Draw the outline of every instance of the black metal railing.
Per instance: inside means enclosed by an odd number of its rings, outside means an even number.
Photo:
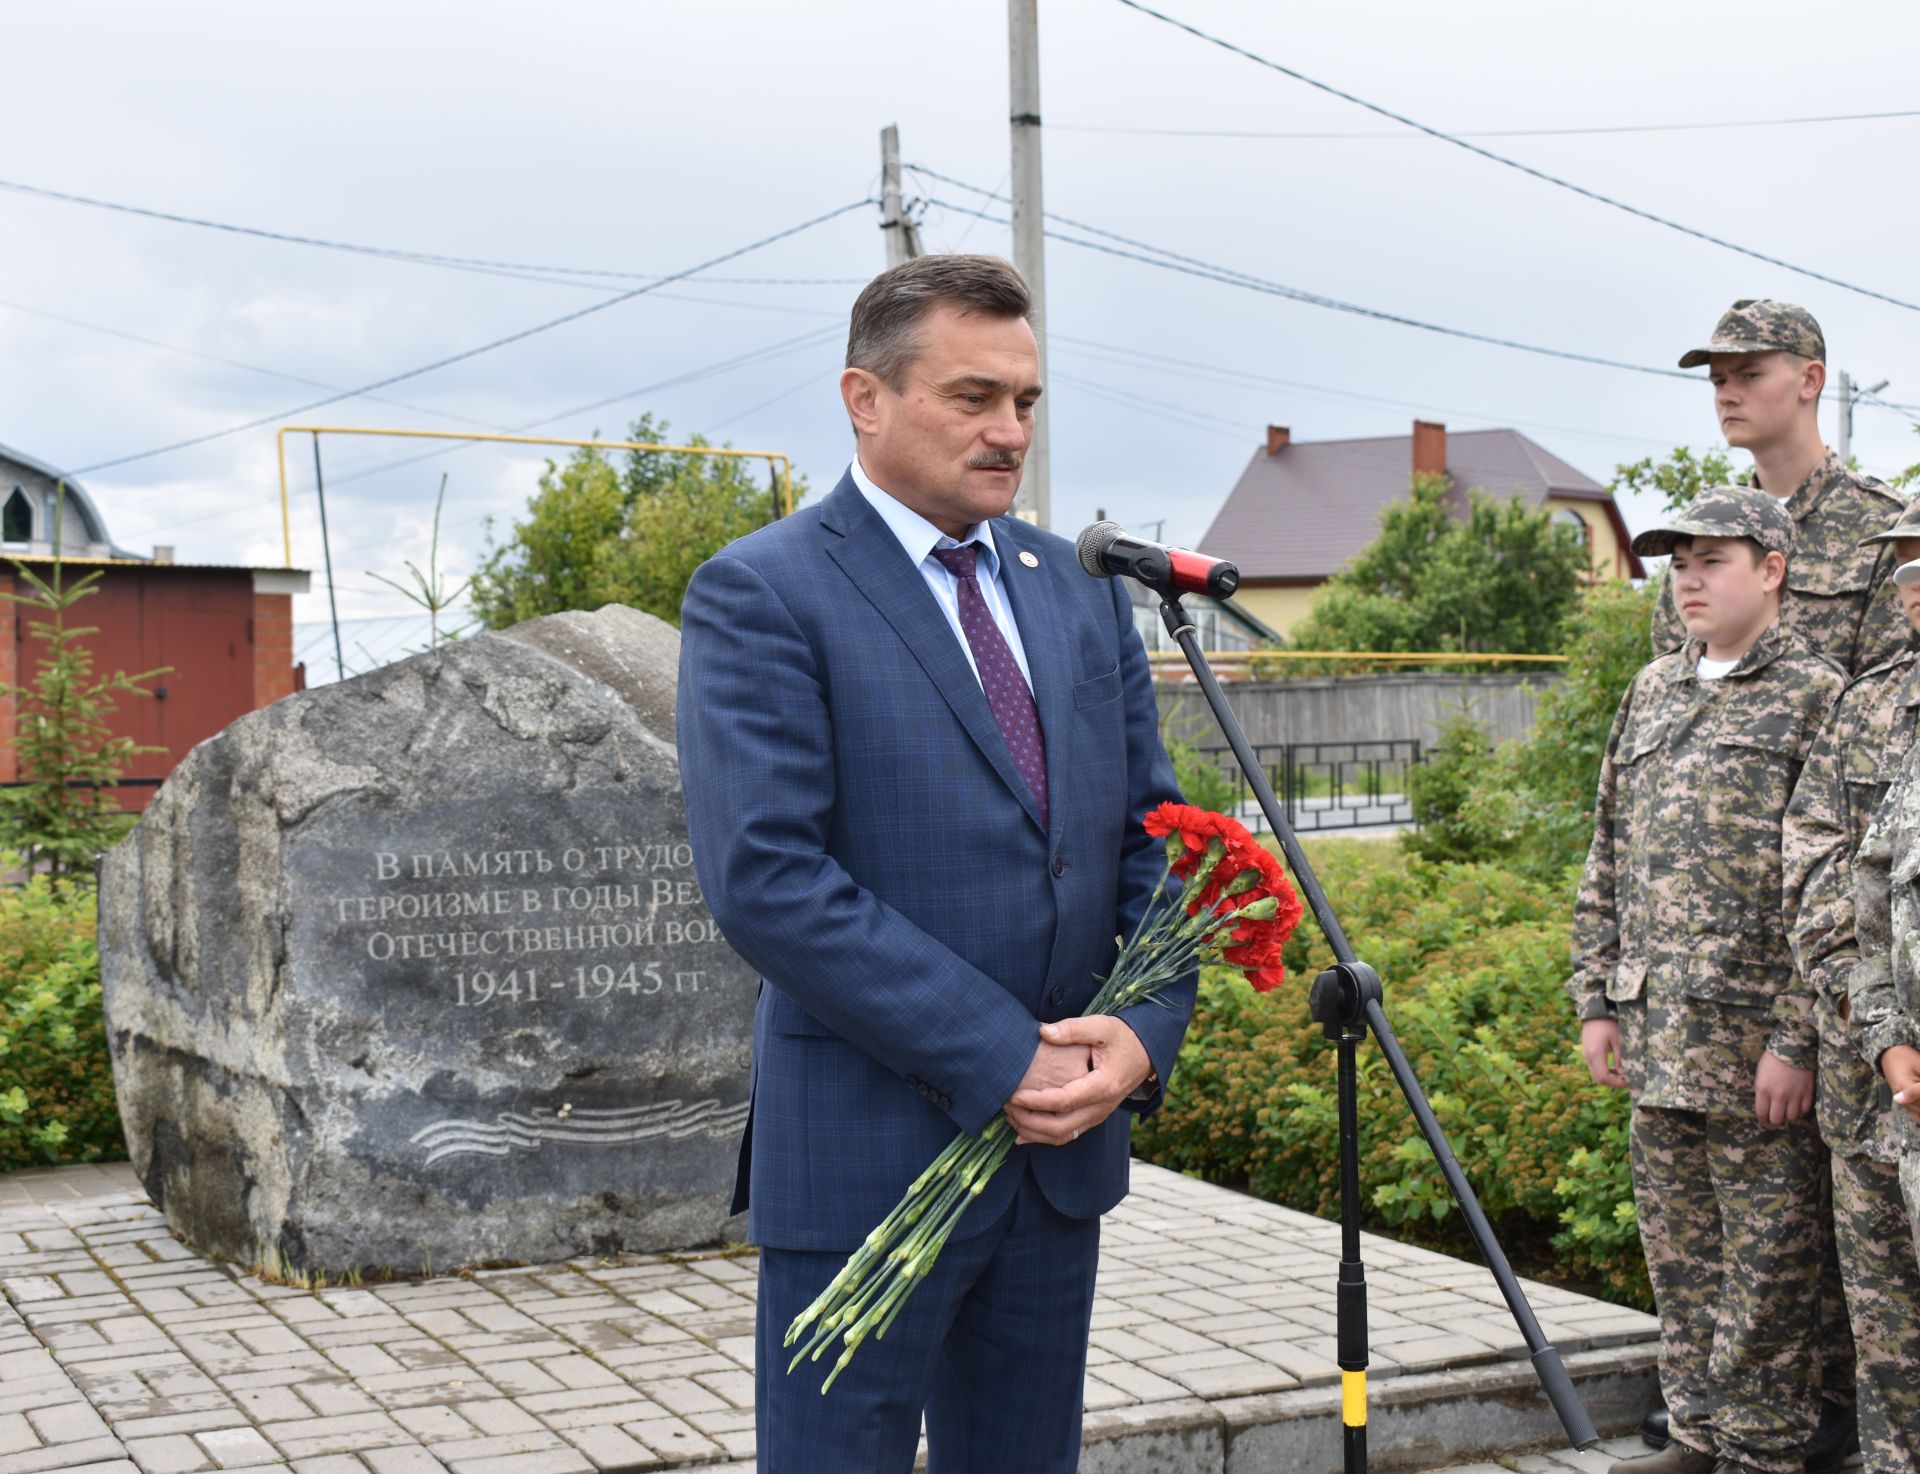
[[[1254,744],[1253,750],[1293,829],[1303,833],[1411,825],[1413,816],[1405,775],[1424,758],[1418,739],[1375,739],[1368,740]],[[1194,751],[1209,762],[1235,791],[1234,812],[1256,832],[1268,827],[1246,778],[1238,769],[1230,749],[1223,744],[1194,745]]]

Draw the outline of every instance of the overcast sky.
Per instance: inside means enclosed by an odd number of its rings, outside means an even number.
[[[7,113],[0,180],[221,222],[391,249],[606,272],[673,273],[877,192],[879,129],[897,121],[908,161],[999,191],[1009,172],[1004,3],[446,3],[96,3],[0,5]],[[1064,215],[1295,288],[1457,328],[1661,368],[1703,339],[1733,297],[1776,296],[1808,304],[1825,326],[1832,367],[1920,404],[1920,315],[1694,240],[1425,138],[1108,0],[1042,0],[1046,204]],[[1533,356],[1285,300],[1053,243],[1048,258],[1055,529],[1070,535],[1099,510],[1182,543],[1200,536],[1272,420],[1303,440],[1404,433],[1415,414],[1461,429],[1512,424],[1604,483],[1617,462],[1717,438],[1706,385]],[[415,368],[602,300],[636,281],[463,271],[231,234],[0,190],[0,441],[67,469],[88,467],[266,416]],[[1301,72],[1448,131],[1620,128],[1919,110],[1920,8],[1907,3],[1565,6],[1163,0],[1167,11]],[[786,451],[819,495],[842,471],[851,446],[834,385],[854,286],[885,264],[877,211],[865,207],[715,269],[714,276],[829,280],[679,283],[396,387],[295,418],[333,424],[620,434],[641,410],[732,445]],[[1911,181],[1920,116],[1869,121],[1479,138],[1484,147],[1847,283],[1920,302],[1920,202]],[[512,519],[534,487],[541,455],[486,446],[351,478],[418,449],[328,436],[329,509],[343,617],[360,621],[408,607],[367,575],[424,559],[434,491],[449,473],[443,564],[464,573],[484,550],[484,518]],[[272,426],[83,474],[121,545],[174,544],[182,561],[281,561]],[[1853,445],[1867,468],[1887,473],[1920,458],[1906,418],[1862,406]],[[922,230],[929,249],[1010,250],[1005,226],[928,202]],[[321,566],[310,443],[291,448],[294,563]],[[746,363],[583,412],[566,412],[756,354]],[[909,195],[972,204],[956,187],[918,179]],[[296,617],[324,617],[318,582]]]

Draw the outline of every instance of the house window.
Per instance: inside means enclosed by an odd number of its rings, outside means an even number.
[[[1553,517],[1554,525],[1570,528],[1578,533],[1585,545],[1591,548],[1592,540],[1592,530],[1588,522],[1578,512],[1565,506],[1556,510]]]
[[[21,487],[15,485],[0,512],[0,540],[8,544],[26,544],[32,541],[33,520],[31,503]]]

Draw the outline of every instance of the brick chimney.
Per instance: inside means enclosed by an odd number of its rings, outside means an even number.
[[[1290,428],[1283,426],[1269,424],[1266,431],[1266,454],[1273,456],[1290,443]]]
[[[1446,431],[1443,423],[1415,420],[1413,424],[1412,445],[1412,474],[1417,475],[1445,475],[1447,470],[1446,459]]]

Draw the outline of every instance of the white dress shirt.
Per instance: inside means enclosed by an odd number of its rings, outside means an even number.
[[[1007,642],[1030,691],[1032,682],[1020,634],[1002,585],[1002,567],[989,522],[978,522],[956,541],[871,480],[856,455],[848,471],[858,489],[896,537],[932,591],[978,681],[979,670],[960,620],[958,603],[959,579],[931,555],[936,548],[950,548],[976,542],[976,574],[988,611]]]

